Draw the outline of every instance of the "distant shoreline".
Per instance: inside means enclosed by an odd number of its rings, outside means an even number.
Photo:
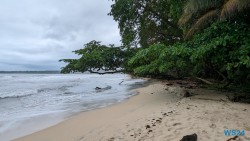
[[[50,71],[0,71],[0,74],[16,74],[14,73],[21,74],[60,74],[60,71],[58,70],[52,70]]]

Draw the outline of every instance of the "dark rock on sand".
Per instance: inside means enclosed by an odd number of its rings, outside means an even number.
[[[190,97],[191,96],[190,92],[186,91],[185,90],[183,97]]]
[[[100,88],[102,87],[97,87],[95,88],[96,92],[100,92],[113,88],[110,86],[106,86],[108,87]]]
[[[95,90],[98,90],[103,88],[97,87],[96,86]]]
[[[187,135],[183,137],[180,141],[197,141],[197,134],[193,133],[195,134],[189,135]]]

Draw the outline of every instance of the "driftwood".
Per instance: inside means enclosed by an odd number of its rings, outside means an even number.
[[[118,84],[120,85],[125,81],[122,81]]]
[[[203,98],[191,98],[193,99],[206,100],[217,101],[222,102],[220,101],[226,102],[226,100],[220,99],[215,99]]]
[[[237,136],[235,136],[231,138],[226,141],[228,141],[235,140],[239,137]]]
[[[102,87],[97,87],[95,88],[96,92],[100,92],[111,89],[113,87],[110,86],[106,86],[108,87],[100,88]]]
[[[213,83],[207,80],[197,77],[195,78],[207,84],[212,85]]]

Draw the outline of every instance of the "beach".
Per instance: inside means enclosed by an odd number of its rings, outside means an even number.
[[[194,89],[185,89],[192,95],[189,97],[184,97],[180,96],[184,89],[177,86],[168,86],[165,82],[159,81],[153,81],[150,85],[137,89],[138,94],[122,102],[108,107],[80,113],[56,125],[34,133],[17,139],[14,141],[177,141],[181,140],[183,136],[196,133],[199,141],[225,141],[234,136],[225,136],[224,130],[245,130],[245,135],[239,137],[239,140],[245,141],[250,140],[250,104],[238,103],[229,101],[226,93],[198,88]]]

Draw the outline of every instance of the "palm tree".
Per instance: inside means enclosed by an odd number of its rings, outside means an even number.
[[[189,25],[190,28],[189,28],[185,34],[185,38],[187,39],[191,37],[194,33],[200,29],[201,29],[213,21],[218,20],[220,21],[233,19],[235,17],[245,10],[250,8],[250,0],[188,0],[185,6],[184,5],[183,13],[180,19],[179,20],[179,24],[180,26]]]

